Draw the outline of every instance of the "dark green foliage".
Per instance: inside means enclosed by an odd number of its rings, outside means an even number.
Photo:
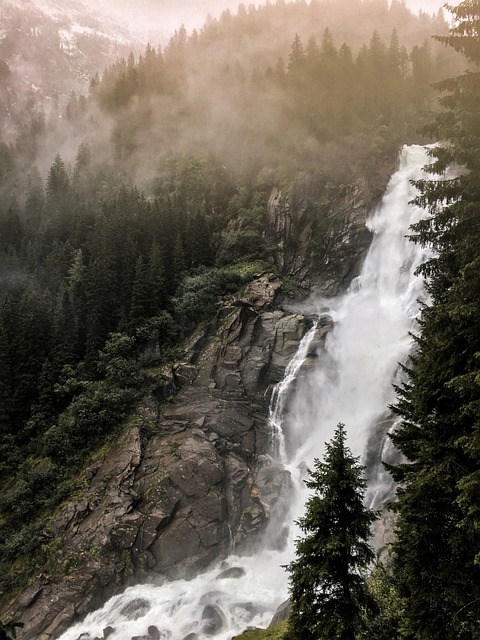
[[[432,296],[432,303],[422,314],[417,352],[409,370],[409,382],[402,388],[396,410],[405,422],[391,437],[407,461],[392,468],[393,477],[399,482],[397,540],[394,546],[394,569],[400,592],[406,602],[404,626],[410,637],[423,640],[472,640],[480,638],[480,573],[478,535],[480,527],[480,511],[477,506],[480,489],[480,386],[479,371],[480,335],[480,220],[478,213],[480,202],[480,73],[475,69],[438,86],[445,94],[441,101],[445,108],[430,129],[447,143],[432,150],[433,162],[429,172],[442,174],[449,165],[458,164],[464,168],[456,177],[441,179],[436,175],[418,184],[421,191],[418,202],[429,207],[431,216],[413,228],[413,240],[435,248],[436,256],[421,267]],[[480,17],[480,2],[463,2],[451,11],[458,20],[451,36],[440,40],[466,54],[471,61],[478,63],[480,47],[477,24]]]
[[[5,443],[9,441],[11,448],[10,455],[2,456],[2,464],[8,467],[10,458],[13,466],[16,462],[16,448],[26,445],[23,429],[33,404],[38,396],[38,381],[49,346],[48,314],[44,299],[26,292],[22,297],[8,296],[4,298],[0,312],[1,371],[0,376],[0,408],[1,434]]]
[[[165,267],[165,261],[164,254],[155,240],[152,244],[149,256],[146,275],[149,299],[149,304],[151,311],[154,316],[159,313],[165,307],[167,294]]]
[[[21,247],[24,234],[23,226],[19,216],[18,211],[11,207],[10,207],[6,213],[0,217],[0,249],[4,251],[18,252]]]
[[[296,559],[287,567],[290,574],[290,592],[292,605],[287,636],[288,640],[354,640],[358,631],[362,628],[364,619],[373,606],[366,584],[366,571],[375,556],[368,542],[371,535],[370,527],[378,516],[364,506],[363,499],[366,483],[362,476],[364,469],[346,446],[346,435],[344,425],[339,424],[331,441],[327,444],[324,463],[317,459],[306,483],[307,487],[315,492],[307,502],[305,515],[297,522],[305,536],[296,542]]]
[[[358,640],[398,640],[405,637],[401,631],[404,616],[405,603],[398,594],[395,579],[390,565],[386,566],[379,562],[373,569],[367,579],[367,587],[375,606],[375,615],[364,615],[364,629],[357,635]]]
[[[142,256],[140,256],[137,261],[135,271],[131,298],[130,315],[130,320],[133,326],[145,320],[148,315],[150,303],[150,288],[149,286],[147,270],[144,264]]]
[[[192,267],[196,267],[200,265],[207,266],[212,266],[214,262],[214,255],[212,243],[212,234],[205,215],[198,211],[192,220],[189,232],[191,236],[191,263]]]
[[[203,321],[215,315],[215,307],[222,295],[237,290],[242,283],[242,278],[234,272],[227,269],[202,269],[196,274],[185,278],[178,290],[173,302],[174,313],[178,323],[184,332],[188,332]]]
[[[46,188],[47,206],[61,206],[65,201],[69,186],[69,178],[62,158],[57,154],[54,162],[49,171],[46,183]]]
[[[99,444],[111,432],[112,428],[118,427],[127,415],[133,404],[140,396],[145,386],[146,375],[136,358],[136,342],[134,338],[121,334],[112,334],[98,357],[98,378],[95,382],[76,378],[65,380],[63,387],[76,387],[82,391],[74,396],[66,411],[61,414],[57,422],[43,435],[43,452],[62,465],[67,461],[77,467],[95,444]]]

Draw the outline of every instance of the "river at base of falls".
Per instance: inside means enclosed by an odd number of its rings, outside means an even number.
[[[416,192],[410,181],[423,177],[422,167],[429,162],[425,149],[419,145],[402,149],[399,169],[392,177],[382,202],[366,224],[375,235],[360,275],[344,296],[328,300],[313,299],[301,308],[310,313],[329,314],[335,324],[319,354],[318,364],[303,375],[285,404],[285,393],[300,369],[297,362],[288,371],[282,386],[276,394],[276,405],[271,407],[273,439],[292,477],[294,488],[288,517],[291,524],[300,516],[308,496],[303,481],[307,467],[323,456],[325,442],[330,440],[338,421],[346,424],[350,449],[367,465],[368,503],[378,509],[384,498],[392,495],[392,483],[382,470],[381,457],[389,454],[386,432],[393,424],[387,407],[396,400],[392,385],[401,382],[401,370],[398,363],[405,363],[412,347],[412,335],[421,302],[427,301],[422,280],[415,276],[415,270],[428,256],[425,250],[407,240],[408,227],[426,213],[410,203]],[[266,545],[253,555],[240,557],[233,555],[210,570],[188,581],[176,580],[159,585],[144,584],[129,588],[62,635],[61,640],[103,637],[106,627],[112,627],[111,640],[128,640],[136,636],[177,640],[212,637],[216,640],[228,640],[249,627],[267,627],[278,605],[288,597],[288,577],[283,567],[294,557],[294,540],[300,535],[293,523],[286,548],[281,552],[268,549],[268,530]],[[233,576],[225,571],[236,567]]]

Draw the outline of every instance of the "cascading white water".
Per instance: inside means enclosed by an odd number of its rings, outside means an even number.
[[[345,295],[332,300],[314,299],[309,311],[324,309],[327,304],[335,327],[325,341],[325,351],[320,354],[320,363],[296,394],[287,418],[291,456],[290,465],[293,469],[301,467],[304,461],[311,462],[312,452],[318,457],[323,456],[324,442],[330,439],[338,422],[346,424],[351,451],[367,460],[367,444],[375,439],[376,431],[385,432],[381,425],[392,421],[387,408],[396,400],[393,385],[401,382],[401,370],[398,364],[406,361],[412,347],[411,332],[415,330],[415,323],[421,303],[426,300],[423,279],[414,275],[417,267],[430,256],[429,250],[413,243],[407,238],[408,228],[426,214],[424,210],[410,203],[417,191],[410,181],[424,177],[422,167],[430,161],[423,146],[412,146],[402,149],[399,169],[391,179],[381,205],[368,221],[367,225],[374,237],[359,277],[355,279]]]
[[[271,408],[272,427],[280,440],[279,452],[283,454],[297,486],[290,516],[292,521],[301,514],[306,497],[302,477],[314,458],[323,456],[325,442],[330,439],[338,421],[346,423],[350,446],[355,454],[364,456],[367,445],[379,430],[384,435],[382,424],[389,423],[388,406],[395,398],[391,384],[399,381],[399,363],[406,361],[412,345],[411,332],[419,309],[419,300],[425,299],[422,280],[414,275],[415,269],[427,256],[422,248],[409,242],[405,236],[409,227],[425,213],[409,203],[416,191],[409,181],[422,177],[421,167],[429,161],[423,147],[414,146],[403,148],[399,170],[392,178],[382,204],[368,222],[374,238],[361,274],[343,297],[331,300],[312,300],[309,310],[317,313],[327,305],[335,326],[327,338],[317,366],[311,367],[296,387],[294,395],[285,393],[297,375],[314,335],[313,329],[307,334],[275,395],[275,406]],[[182,640],[192,632],[202,637],[205,621],[201,618],[209,604],[221,624],[215,640],[228,640],[248,626],[267,626],[276,608],[287,596],[287,576],[282,567],[293,558],[293,540],[297,533],[292,526],[289,544],[284,551],[263,550],[251,557],[230,557],[227,565],[244,568],[245,576],[237,578],[222,578],[223,564],[189,581],[173,581],[160,586],[141,585],[127,589],[124,593],[111,599],[102,609],[89,615],[84,622],[69,629],[60,640],[76,640],[82,633],[99,638],[108,625],[116,629],[110,640],[129,640],[134,636],[145,635],[150,624],[154,625],[173,640]],[[127,613],[134,600],[141,615],[135,620]],[[376,471],[374,494],[379,492],[383,479]],[[385,446],[378,442],[379,452]]]
[[[269,422],[272,434],[273,455],[276,459],[285,464],[288,463],[285,442],[285,434],[283,426],[283,420],[287,403],[290,397],[290,390],[297,377],[299,370],[304,362],[318,326],[318,322],[314,322],[313,325],[303,338],[300,343],[296,353],[286,368],[283,380],[274,389],[271,397],[269,411]]]
[[[402,382],[403,372],[398,363],[405,363],[411,351],[420,307],[427,299],[423,279],[415,275],[418,266],[431,256],[430,250],[413,243],[407,237],[409,227],[425,215],[425,210],[410,203],[418,191],[410,182],[425,176],[421,168],[430,162],[424,147],[413,146],[402,149],[399,169],[391,179],[381,204],[366,223],[374,237],[359,277],[353,281],[346,294],[332,300],[312,299],[308,312],[328,310],[335,327],[328,335],[319,357],[319,364],[298,389],[285,418],[287,429],[287,448],[290,453],[289,468],[298,488],[292,508],[292,519],[301,514],[308,495],[302,481],[307,466],[311,466],[314,457],[323,457],[325,442],[330,440],[337,424],[343,422],[347,429],[349,446],[367,467],[368,492],[366,498],[369,507],[377,509],[394,496],[393,481],[383,467],[382,460],[391,460],[395,453],[393,446],[385,434],[396,425],[388,407],[395,402],[394,386]]]

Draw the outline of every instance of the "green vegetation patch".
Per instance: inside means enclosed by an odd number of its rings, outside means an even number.
[[[287,630],[288,621],[284,621],[278,625],[264,629],[255,629],[249,630],[240,635],[233,638],[232,640],[282,640]]]

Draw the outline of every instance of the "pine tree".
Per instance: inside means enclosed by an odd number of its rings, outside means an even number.
[[[288,59],[288,71],[291,73],[297,73],[302,70],[305,62],[305,53],[303,44],[298,34],[296,34],[291,46],[291,50]]]
[[[63,203],[69,187],[69,178],[63,161],[59,154],[57,154],[47,176],[46,193],[49,205],[58,205]]]
[[[395,575],[401,596],[406,599],[405,632],[417,640],[478,640],[480,636],[480,560],[478,532],[480,528],[480,385],[479,366],[480,340],[480,163],[480,72],[469,71],[459,77],[440,83],[437,87],[447,93],[441,100],[445,109],[428,130],[446,143],[431,150],[435,160],[428,171],[442,175],[451,163],[464,168],[452,179],[439,179],[438,175],[417,183],[421,193],[416,202],[429,207],[430,217],[414,226],[414,240],[435,250],[437,255],[421,267],[432,297],[432,304],[424,310],[420,323],[421,333],[409,373],[409,382],[402,387],[396,410],[404,420],[392,439],[407,461],[392,468],[392,476],[399,482],[397,536],[393,549]],[[464,53],[475,64],[480,63],[480,41],[478,32],[480,2],[467,1],[452,9],[455,19],[451,37],[437,38]]]
[[[164,255],[155,239],[151,246],[147,268],[147,279],[150,301],[151,310],[153,315],[157,315],[164,308],[167,296],[165,269],[164,263],[165,261]]]
[[[200,265],[213,266],[214,260],[212,241],[212,235],[205,215],[201,212],[197,212],[190,224],[191,248],[191,262],[194,267]]]
[[[109,333],[115,329],[116,313],[116,303],[112,289],[112,285],[115,281],[112,258],[108,250],[107,244],[103,253],[98,255],[90,264],[85,275],[86,323],[86,358],[90,367],[98,354],[98,351],[102,348]]]
[[[42,211],[44,206],[44,194],[43,183],[38,169],[34,168],[27,177],[26,199],[25,206],[25,213],[27,221],[29,227],[37,229]]]
[[[357,630],[362,626],[362,615],[372,606],[366,585],[365,573],[375,554],[368,543],[371,534],[370,527],[377,517],[375,513],[364,506],[363,500],[366,484],[362,476],[364,469],[346,446],[346,434],[344,425],[339,423],[331,442],[326,445],[325,462],[315,459],[314,468],[305,484],[315,492],[307,502],[305,515],[297,522],[306,536],[296,541],[296,559],[288,565],[292,608],[289,620],[288,640],[354,640]]]
[[[171,271],[170,278],[171,290],[175,291],[179,284],[186,269],[185,250],[181,236],[178,233],[172,250],[171,261]]]
[[[140,255],[137,260],[135,271],[135,277],[132,292],[130,310],[130,322],[131,328],[133,328],[144,320],[149,316],[149,312],[151,300],[147,276],[147,270],[144,264],[143,258]]]

